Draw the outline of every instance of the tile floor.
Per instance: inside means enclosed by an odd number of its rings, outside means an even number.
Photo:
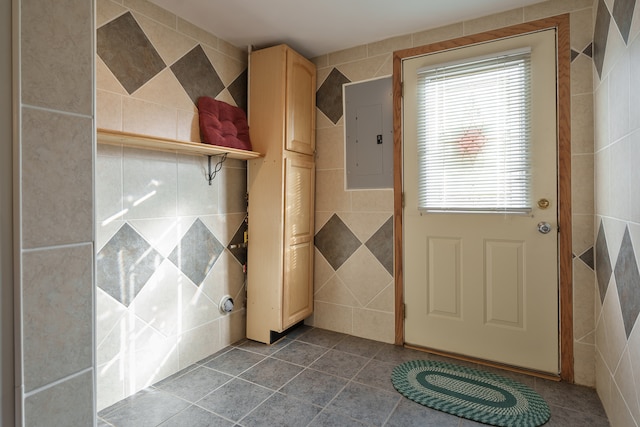
[[[267,426],[416,426],[463,427],[484,425],[424,407],[405,398],[395,391],[390,381],[390,374],[395,364],[414,359],[432,359],[437,357],[420,352],[325,330],[303,326],[272,346],[267,346],[245,339],[100,412],[98,426],[134,427]],[[501,371],[502,375],[510,376],[527,384],[541,394],[551,407],[552,416],[546,426],[609,426],[608,422],[595,390]]]

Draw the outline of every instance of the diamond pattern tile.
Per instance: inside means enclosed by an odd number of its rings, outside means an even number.
[[[595,250],[595,258],[596,274],[601,302],[603,302],[605,297],[612,271],[612,270],[604,228],[601,221],[597,236]]]
[[[629,232],[627,227],[624,234],[615,267],[615,276],[625,329],[627,339],[630,335],[631,331],[640,312],[640,277],[634,251]]]
[[[366,246],[390,274],[393,275],[393,217],[390,217],[372,236],[365,244]]]
[[[123,15],[104,25],[97,30],[97,53],[129,94],[134,92],[166,67],[164,62],[131,13],[127,12]]]
[[[602,66],[603,68],[605,54],[611,17],[604,0],[599,0],[598,2],[595,27],[593,41],[593,59],[599,76],[602,76]]]
[[[119,302],[128,307],[152,275],[164,258],[143,238],[129,225],[125,223],[103,248],[98,254],[96,260],[96,282],[99,287]]]
[[[246,69],[226,88],[229,92],[234,100],[237,106],[247,112],[247,104],[248,82],[248,72]]]
[[[351,81],[335,68],[334,68],[319,88],[316,94],[316,105],[334,124],[339,121],[343,114],[342,85]]]
[[[575,49],[571,49],[571,55],[570,57],[572,63],[580,54],[581,53],[574,50]]]
[[[243,247],[244,239],[244,234],[247,230],[247,224],[244,220],[232,238],[227,248],[238,261],[242,265],[246,264],[247,258],[247,248]]]
[[[582,253],[579,257],[587,266],[593,270],[595,266],[594,265],[594,249],[595,248],[591,247]]]
[[[172,71],[196,106],[199,96],[208,96],[214,98],[225,88],[219,76],[200,45],[198,45],[171,66]]]
[[[628,41],[633,15],[634,9],[636,4],[636,0],[616,0],[614,3],[613,10],[612,14],[615,22],[625,42],[628,43]]]
[[[315,236],[315,245],[335,271],[361,246],[361,242],[357,238],[339,217],[335,213],[318,232]]]
[[[590,43],[583,51],[582,53],[586,55],[591,58],[593,57],[593,43]]]
[[[201,221],[197,219],[187,232],[176,247],[168,257],[184,274],[198,286],[200,285],[211,269],[224,249],[224,247]]]

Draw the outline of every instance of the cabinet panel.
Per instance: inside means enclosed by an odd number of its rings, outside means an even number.
[[[313,154],[315,149],[315,91],[316,71],[312,63],[292,51],[287,51],[287,58],[287,133],[285,149],[305,154]]]

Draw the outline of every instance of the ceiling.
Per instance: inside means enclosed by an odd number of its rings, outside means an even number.
[[[250,45],[256,48],[282,43],[286,43],[309,58],[355,46],[475,18],[540,2],[543,0],[317,0],[150,0],[154,3],[238,47],[245,48]]]

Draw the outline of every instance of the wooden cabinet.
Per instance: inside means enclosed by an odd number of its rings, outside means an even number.
[[[308,317],[313,311],[314,207],[315,170],[314,156],[315,148],[315,104],[316,72],[313,64],[285,45],[251,52],[249,64],[249,127],[253,147],[265,157],[248,161],[248,189],[249,197],[247,293],[247,338],[270,344],[277,339],[283,331]]]

